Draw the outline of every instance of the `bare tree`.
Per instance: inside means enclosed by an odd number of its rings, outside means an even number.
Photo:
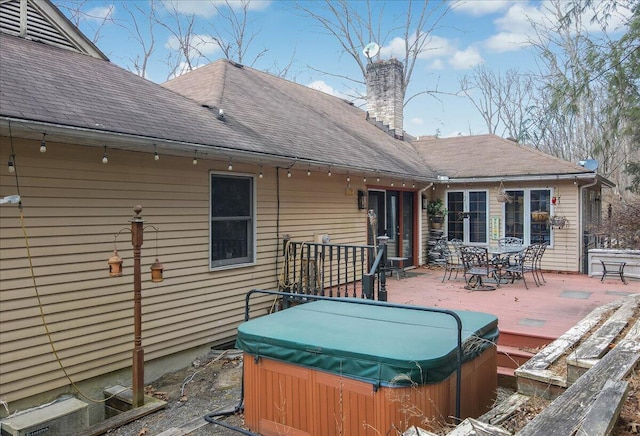
[[[95,45],[102,36],[102,31],[107,24],[115,22],[113,17],[115,9],[114,4],[102,6],[97,6],[90,0],[55,0],[55,4],[61,11],[66,12],[66,15],[69,19],[76,27],[80,27],[81,23],[85,25],[84,32]]]
[[[156,4],[155,0],[150,0],[148,4],[148,10],[144,8],[139,2],[123,2],[122,7],[128,13],[130,20],[128,25],[122,25],[126,30],[130,32],[132,38],[140,48],[140,51],[134,54],[129,60],[132,65],[133,72],[142,77],[147,77],[147,71],[148,63],[154,52],[156,47],[156,42],[155,27],[158,22],[156,15]],[[144,21],[140,22],[137,17],[137,13],[145,17]]]
[[[405,3],[405,11],[399,15],[405,17],[403,24],[391,28],[383,34],[383,21],[390,18],[385,12],[385,2],[366,2],[366,9],[363,14],[358,11],[355,3],[348,0],[325,0],[321,2],[312,2],[296,1],[295,8],[303,14],[315,20],[321,28],[337,40],[345,54],[354,60],[363,75],[358,78],[322,71],[323,74],[344,79],[357,85],[363,84],[366,76],[366,61],[362,54],[362,49],[370,42],[376,42],[383,47],[396,32],[402,35],[403,52],[400,59],[404,67],[404,73],[402,89],[405,105],[412,99],[419,95],[431,92],[433,90],[421,90],[407,98],[406,94],[417,60],[428,48],[432,33],[438,26],[441,20],[451,8],[451,4],[439,1],[435,2],[427,0],[416,2],[419,6],[415,9],[411,0]],[[356,93],[355,98],[363,98]]]

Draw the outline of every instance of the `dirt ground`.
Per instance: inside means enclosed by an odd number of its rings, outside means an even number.
[[[166,374],[146,388],[146,393],[167,402],[166,408],[116,429],[111,430],[106,434],[114,436],[155,436],[166,432],[164,436],[171,436],[188,434],[194,436],[219,435],[235,436],[242,433],[205,422],[204,415],[220,409],[231,410],[239,403],[242,371],[242,361],[238,351],[228,350],[222,354],[215,352],[208,356],[197,360],[190,366],[181,370]],[[629,376],[630,390],[621,411],[621,416],[612,432],[613,436],[640,436],[640,375],[637,370]],[[502,427],[513,433],[517,432],[549,403],[539,399],[533,399],[509,419]],[[224,418],[224,422],[246,430],[243,424],[243,415],[237,414]],[[452,429],[441,428],[437,433],[445,434]],[[171,429],[176,429],[174,434],[167,431]]]
[[[204,415],[220,409],[231,410],[239,404],[241,392],[242,363],[240,354],[232,349],[224,352],[213,352],[209,355],[193,362],[191,366],[166,374],[145,388],[145,394],[167,401],[167,407],[116,429],[111,430],[107,434],[113,436],[155,436],[172,429],[183,430],[172,434],[187,434],[195,436],[216,435],[237,435],[241,433],[204,421]],[[223,422],[239,427],[243,426],[243,415],[233,415],[225,418]]]

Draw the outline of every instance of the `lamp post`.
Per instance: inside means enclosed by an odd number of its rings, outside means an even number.
[[[140,215],[143,206],[137,205],[133,208],[136,215],[131,219],[131,230],[134,261],[134,343],[132,365],[132,380],[133,402],[132,406],[136,408],[144,405],[144,352],[141,339],[142,323],[141,296],[141,249],[143,242],[143,225],[144,221]]]
[[[144,405],[144,353],[142,345],[142,335],[141,272],[141,248],[143,244],[144,221],[141,216],[142,206],[136,205],[134,209],[135,215],[131,220],[131,238],[133,249],[134,264],[133,268],[134,282],[134,343],[132,363],[132,389],[133,393],[132,406],[136,408]],[[123,275],[123,259],[117,254],[116,241],[119,234],[128,229],[123,227],[114,237],[114,254],[108,261],[109,267],[109,273],[111,277],[119,277]],[[151,266],[151,282],[156,283],[162,282],[164,266],[159,262],[157,248],[158,228],[150,225],[156,232],[156,254],[155,261]]]

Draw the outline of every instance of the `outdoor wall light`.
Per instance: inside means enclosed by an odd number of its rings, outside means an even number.
[[[8,172],[11,174],[15,173],[14,155],[12,154],[9,159],[8,164]]]
[[[423,195],[422,198],[422,209],[425,210],[427,209],[428,201],[428,199],[426,195]]]
[[[357,194],[358,202],[358,210],[362,210],[366,209],[366,194],[364,190],[358,190]]]

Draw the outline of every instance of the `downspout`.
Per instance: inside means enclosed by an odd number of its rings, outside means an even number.
[[[585,254],[584,231],[583,215],[584,205],[584,193],[586,189],[595,186],[597,183],[597,178],[594,178],[592,182],[579,187],[579,201],[578,222],[579,220],[578,228],[579,232],[578,236],[581,243],[581,248],[579,252],[579,258],[578,271],[581,272]]]
[[[424,238],[422,233],[423,229],[422,220],[422,202],[424,201],[423,197],[423,193],[434,185],[432,181],[431,183],[422,189],[418,190],[418,194],[420,201],[420,213],[418,213],[418,226],[420,235],[419,242],[419,247],[418,265],[423,265],[424,258],[423,249],[423,244]]]

